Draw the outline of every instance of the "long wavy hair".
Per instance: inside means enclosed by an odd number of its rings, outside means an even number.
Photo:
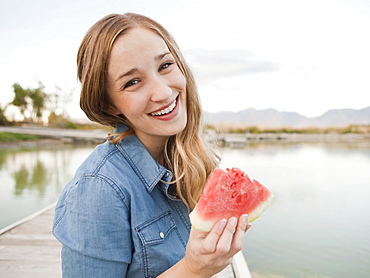
[[[137,27],[145,28],[159,35],[165,42],[186,79],[187,124],[183,131],[168,138],[165,147],[165,159],[166,167],[172,171],[174,178],[173,182],[176,187],[176,194],[188,207],[193,208],[198,200],[208,176],[218,166],[219,158],[202,138],[202,115],[202,111],[195,81],[190,69],[186,63],[175,41],[165,28],[153,20],[142,15],[131,13],[121,14],[112,14],[103,18],[93,25],[84,38],[79,49],[77,58],[78,76],[81,86],[80,106],[89,119],[100,124],[115,127],[117,123],[124,122],[129,128],[127,132],[110,137],[111,143],[117,143],[125,137],[134,133],[132,124],[122,115],[116,115],[111,112],[114,107],[106,91],[107,73],[108,65],[113,44],[118,37]]]

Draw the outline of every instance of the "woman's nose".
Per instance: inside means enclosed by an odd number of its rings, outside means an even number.
[[[172,94],[172,88],[169,86],[164,78],[161,78],[161,76],[153,75],[151,79],[150,86],[149,90],[151,90],[151,100],[155,102],[158,102],[167,100]]]

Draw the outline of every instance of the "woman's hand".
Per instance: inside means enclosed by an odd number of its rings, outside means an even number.
[[[231,263],[232,258],[237,252],[241,250],[243,246],[244,234],[249,227],[247,215],[243,215],[238,219],[233,217],[228,220],[224,219],[216,223],[210,232],[203,232],[192,228],[187,246],[186,254],[182,261],[183,267],[190,276],[187,277],[210,277],[224,269],[227,265]]]

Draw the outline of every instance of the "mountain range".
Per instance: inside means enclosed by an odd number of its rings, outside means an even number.
[[[212,113],[208,112],[204,112],[204,122],[210,124],[241,124],[245,126],[256,126],[266,128],[276,128],[289,127],[293,128],[316,127],[322,128],[333,127],[342,127],[352,125],[370,125],[370,106],[365,108],[357,110],[353,109],[336,109],[330,110],[318,117],[309,118],[295,112],[284,112],[272,109],[257,110],[253,108],[249,108],[238,112],[224,112],[226,111]]]

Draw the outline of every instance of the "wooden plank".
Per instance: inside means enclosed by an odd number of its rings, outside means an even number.
[[[54,212],[54,205],[52,207],[38,215],[27,219],[24,223],[18,223],[6,231],[2,230],[3,233],[0,236],[0,269],[1,277],[14,278],[38,277],[42,278],[51,277],[62,277],[60,263],[60,253],[61,245],[52,235],[51,230]]]

